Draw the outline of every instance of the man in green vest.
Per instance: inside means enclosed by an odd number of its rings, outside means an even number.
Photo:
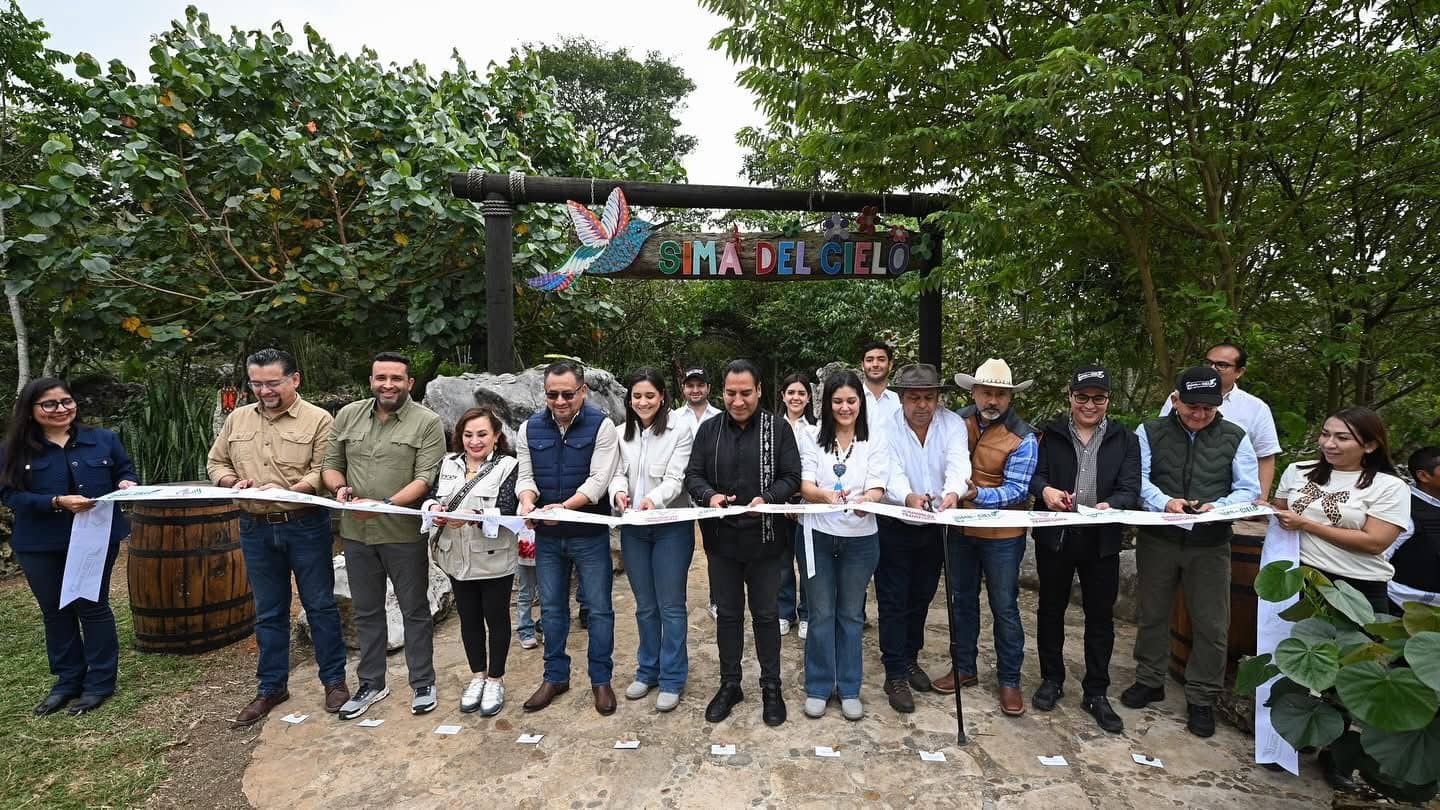
[[[1138,629],[1135,648],[1136,682],[1121,695],[1121,704],[1136,710],[1165,697],[1164,682],[1169,644],[1169,616],[1176,587],[1183,587],[1186,606],[1192,622],[1193,645],[1185,673],[1189,732],[1203,738],[1214,734],[1213,704],[1222,686],[1225,670],[1230,598],[1230,522],[1213,522],[1140,527],[1136,550],[1139,599]],[[1259,497],[1258,461],[1244,428],[1220,418],[1221,380],[1214,368],[1194,367],[1181,372],[1171,399],[1173,412],[1137,427],[1141,456],[1141,497],[1147,511],[1197,515],[1230,504],[1249,503]]]

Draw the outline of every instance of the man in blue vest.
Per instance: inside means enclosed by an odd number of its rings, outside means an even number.
[[[618,437],[613,423],[601,410],[585,403],[586,387],[582,367],[572,361],[558,361],[545,368],[543,379],[547,408],[533,415],[517,432],[519,471],[516,486],[520,515],[527,515],[539,506],[609,515],[607,489],[618,462]],[[579,575],[580,599],[588,609],[588,668],[595,708],[603,716],[616,711],[616,698],[611,686],[614,617],[611,598],[613,571],[609,551],[609,531],[604,525],[542,521],[534,525],[536,540],[536,572],[541,593],[544,646],[544,682],[522,706],[528,712],[541,710],[569,688],[571,660],[565,649],[570,627],[570,577],[572,565]]]

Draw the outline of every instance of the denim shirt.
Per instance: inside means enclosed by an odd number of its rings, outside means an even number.
[[[28,466],[28,480],[0,487],[0,500],[16,514],[11,546],[16,552],[53,552],[67,550],[74,515],[67,510],[51,508],[51,500],[56,496],[73,494],[96,498],[116,490],[121,480],[139,481],[134,466],[116,434],[104,429],[82,427],[73,432],[71,439],[63,449],[47,440]],[[129,523],[117,508],[113,519],[110,541],[114,545],[129,534]]]

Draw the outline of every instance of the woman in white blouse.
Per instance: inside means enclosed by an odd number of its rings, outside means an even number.
[[[1410,500],[1408,486],[1396,475],[1389,453],[1387,429],[1378,414],[1365,407],[1353,407],[1340,410],[1325,421],[1319,437],[1320,460],[1294,463],[1283,473],[1276,494],[1277,521],[1285,528],[1299,531],[1301,540],[1300,562],[1323,573],[1333,581],[1345,581],[1363,593],[1377,613],[1388,613],[1387,584],[1394,572],[1384,553],[1410,522]]]
[[[635,599],[638,640],[636,677],[624,693],[631,701],[640,699],[659,686],[655,709],[666,713],[677,706],[688,675],[686,586],[695,544],[693,521],[621,527],[622,556]],[[672,508],[689,505],[683,490],[684,471],[689,460],[693,437],[691,429],[682,421],[670,424],[663,378],[655,369],[643,368],[630,375],[626,400],[626,427],[620,444],[621,458],[610,487],[611,500],[618,511]]]
[[[863,706],[859,695],[863,674],[862,634],[865,592],[879,559],[878,527],[874,516],[858,510],[853,512],[808,515],[803,518],[805,529],[796,549],[805,581],[809,620],[805,659],[806,716],[823,717],[831,692],[838,692],[843,716],[851,721],[863,718]],[[834,373],[826,380],[821,399],[821,424],[817,439],[802,439],[802,497],[812,503],[861,505],[881,501],[891,469],[890,451],[880,436],[868,436],[865,396],[860,378],[851,370]]]
[[[813,440],[820,429],[811,407],[811,388],[809,380],[804,374],[794,373],[785,378],[780,386],[781,404],[776,415],[785,418],[791,427],[799,447],[803,448],[807,438]],[[790,543],[784,555],[778,599],[780,631],[782,636],[788,634],[792,622],[798,621],[798,637],[804,641],[808,632],[808,614],[805,598],[803,577],[797,579],[794,558],[794,543]],[[786,522],[785,526],[795,525],[795,541],[800,542],[800,524]]]

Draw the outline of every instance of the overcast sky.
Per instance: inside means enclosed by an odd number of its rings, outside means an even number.
[[[741,126],[763,123],[749,92],[736,86],[737,68],[721,53],[708,49],[709,40],[724,22],[688,0],[622,0],[608,3],[571,0],[314,0],[211,0],[195,4],[210,17],[215,30],[268,28],[277,19],[301,42],[302,25],[308,22],[339,50],[355,53],[363,44],[375,49],[383,60],[404,63],[419,59],[436,73],[448,64],[451,51],[456,48],[474,69],[507,58],[511,49],[525,42],[552,42],[562,35],[584,35],[611,47],[624,47],[639,55],[654,49],[680,66],[697,86],[680,118],[684,131],[698,137],[698,146],[685,162],[691,183],[740,184],[741,154],[733,135]],[[67,52],[88,51],[103,63],[117,57],[143,78],[148,64],[149,38],[184,13],[184,0],[19,0],[28,17],[43,19],[51,35],[50,47]]]

